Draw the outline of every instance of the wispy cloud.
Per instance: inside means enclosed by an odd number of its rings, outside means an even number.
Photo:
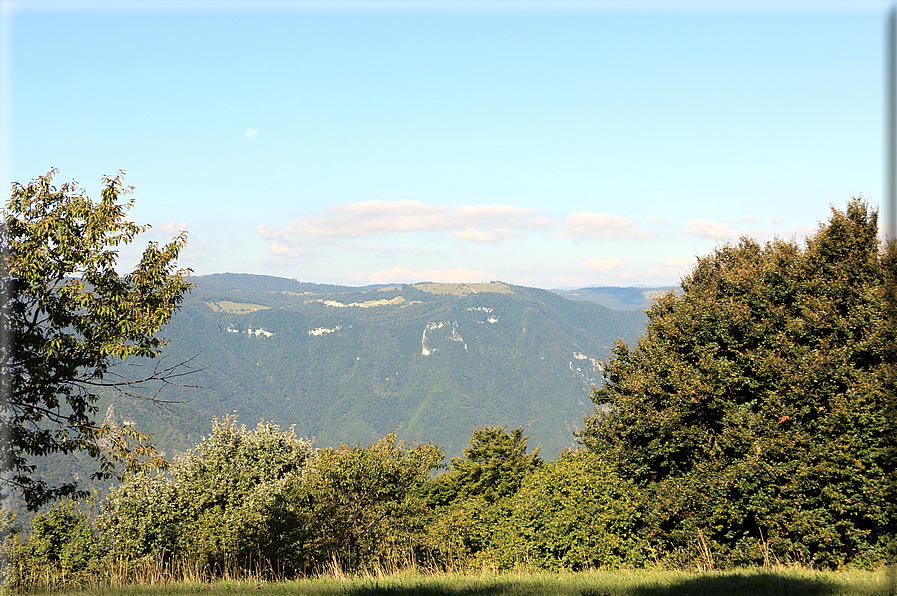
[[[673,257],[658,262],[654,265],[639,273],[637,277],[641,283],[663,285],[675,285],[680,280],[687,275],[696,261],[696,257]]]
[[[385,283],[412,283],[424,281],[451,283],[475,283],[491,281],[495,276],[482,270],[455,269],[451,270],[411,270],[401,267],[393,267],[393,269],[361,273],[353,276],[360,281],[374,284]]]
[[[619,238],[623,237],[636,238],[649,238],[655,236],[655,232],[638,227],[629,219],[616,215],[595,213],[585,211],[580,213],[568,215],[565,219],[564,228],[557,236],[562,237],[607,238]]]
[[[453,233],[454,236],[462,240],[485,243],[495,243],[503,239],[512,238],[517,235],[515,231],[505,228],[501,228],[490,230],[481,230],[473,228],[467,228],[463,230],[455,230]]]
[[[292,221],[283,231],[275,227],[261,226],[255,228],[263,238],[275,238],[289,235],[316,238],[357,238],[389,233],[443,230],[465,230],[485,228],[536,229],[550,227],[555,224],[534,209],[502,204],[453,206],[445,205],[433,205],[411,200],[388,201],[372,200],[341,205],[329,209],[319,216],[301,216]]]
[[[585,276],[555,276],[551,278],[553,286],[557,288],[574,287],[576,288],[585,287],[587,284]]]
[[[663,286],[676,285],[688,273],[696,261],[696,257],[674,257],[641,266],[615,258],[594,258],[578,264],[574,268],[584,273],[569,275],[558,275],[545,280],[553,287],[585,287],[597,285],[625,285],[638,284]]]
[[[288,246],[282,243],[274,243],[269,250],[270,253],[291,258],[310,255],[313,252],[305,248]]]
[[[157,229],[163,232],[171,234],[175,234],[182,231],[187,230],[189,226],[187,222],[175,223],[175,221],[171,221],[159,225]]]
[[[576,269],[583,269],[596,270],[602,273],[609,273],[619,268],[624,265],[624,261],[618,258],[614,258],[602,259],[597,257],[576,265]]]
[[[671,225],[675,222],[672,220],[660,217],[648,217],[647,220],[656,225]]]
[[[687,226],[682,230],[682,234],[700,237],[717,239],[734,235],[735,233],[727,224],[714,222],[709,220],[698,218],[691,219]]]
[[[409,200],[387,201],[374,200],[362,202],[349,203],[330,208],[320,215],[299,216],[283,229],[276,226],[259,225],[255,228],[260,238],[278,241],[271,249],[282,251],[287,248],[301,251],[305,242],[317,240],[336,241],[340,239],[369,237],[378,235],[433,231],[438,232],[452,231],[453,236],[459,240],[481,243],[495,243],[519,235],[521,230],[534,230],[552,227],[555,223],[535,209],[500,204],[486,205],[435,205]],[[349,248],[384,252],[383,248],[369,243],[365,245],[353,245]]]
[[[356,244],[346,245],[344,248],[348,250],[354,250],[372,252],[393,254],[404,250],[403,248],[397,245],[379,245],[372,243],[365,243],[364,245]]]
[[[282,232],[276,227],[267,226],[259,224],[255,229],[259,236],[265,239],[270,239],[277,238],[282,236]]]
[[[176,235],[183,231],[189,230],[189,226],[187,222],[176,223],[175,221],[170,221],[164,223],[151,225],[149,229],[144,234],[148,237],[171,237]],[[127,221],[134,223],[136,223],[133,219],[128,216],[126,216]]]

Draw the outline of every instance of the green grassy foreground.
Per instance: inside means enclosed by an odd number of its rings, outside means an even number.
[[[759,594],[768,595],[821,596],[873,596],[894,594],[894,573],[890,571],[857,571],[825,572],[800,569],[766,570],[760,568],[724,572],[650,571],[637,570],[570,573],[482,574],[474,575],[452,574],[426,575],[415,573],[403,573],[376,578],[346,579],[327,577],[270,583],[222,581],[205,584],[189,582],[155,586],[149,585],[97,589],[88,591],[53,592],[57,594],[126,595],[177,595],[208,594],[212,596],[239,594],[300,594],[304,596],[377,596],[381,595],[460,596],[743,596]]]

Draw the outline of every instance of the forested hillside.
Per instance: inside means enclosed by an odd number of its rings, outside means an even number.
[[[163,334],[172,341],[164,353],[167,365],[187,360],[199,370],[182,381],[200,388],[166,386],[159,397],[177,402],[169,412],[123,399],[113,400],[119,424],[125,416],[156,436],[158,447],[168,452],[189,449],[207,428],[211,417],[235,414],[248,424],[267,419],[314,439],[317,446],[374,441],[395,429],[404,440],[435,441],[451,456],[460,454],[473,428],[494,423],[512,428],[522,425],[549,458],[575,442],[572,432],[594,408],[588,390],[600,380],[599,360],[607,357],[614,340],[634,341],[643,330],[645,311],[614,311],[594,303],[568,300],[548,291],[505,284],[422,284],[357,288],[322,285],[266,276],[220,274],[192,278],[196,286]]]

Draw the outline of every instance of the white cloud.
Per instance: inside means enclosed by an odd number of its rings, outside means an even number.
[[[396,245],[379,245],[372,243],[367,243],[363,245],[355,244],[345,246],[346,249],[351,250],[357,250],[373,252],[388,253],[395,253],[405,250],[401,247]]]
[[[361,238],[392,233],[452,230],[455,237],[462,240],[484,243],[494,243],[517,235],[516,230],[547,228],[555,223],[538,213],[537,209],[498,204],[453,206],[445,205],[433,205],[411,200],[385,201],[373,200],[364,202],[348,203],[327,209],[321,216],[299,216],[283,229],[276,226],[257,225],[255,229],[261,238],[278,241],[271,249],[285,255],[285,250],[298,250],[303,241],[310,238],[334,241],[346,238]],[[346,248],[381,251],[388,249],[369,244],[364,246],[352,245]]]
[[[259,224],[255,229],[260,236],[267,239],[280,237],[282,233],[280,229],[276,227],[271,227]]]
[[[401,267],[393,267],[392,269],[356,274],[354,278],[374,284],[399,282],[397,283],[412,283],[424,281],[451,283],[479,283],[493,280],[495,276],[480,270],[457,269],[453,270],[411,270]]]
[[[155,225],[150,225],[148,230],[146,230],[145,235],[150,238],[159,237],[164,237],[169,238],[189,229],[188,223],[186,222],[177,223],[174,221],[167,222]],[[134,220],[127,216],[126,215],[127,220],[132,223],[136,223]]]
[[[462,230],[456,230],[453,232],[454,236],[460,239],[465,240],[484,243],[495,243],[500,240],[516,236],[515,232],[506,228],[501,228],[490,230],[481,230],[473,228],[469,228]]]
[[[719,223],[704,219],[697,218],[691,219],[686,228],[680,233],[698,237],[704,237],[717,239],[733,235],[735,233],[727,224]]]
[[[301,256],[305,256],[311,254],[310,250],[298,247],[291,247],[281,243],[274,243],[269,250],[270,253],[287,257],[293,258]]]
[[[656,233],[636,226],[631,220],[618,216],[610,214],[593,213],[588,211],[569,215],[565,219],[563,231],[557,236],[562,237],[572,236],[577,237],[611,238],[625,237],[634,238],[652,238]]]
[[[202,262],[207,262],[211,261],[210,257],[206,254],[206,251],[216,251],[215,248],[199,245],[188,241],[184,248],[184,252],[180,256],[179,261],[183,263],[187,266],[191,266],[195,263]]]
[[[301,216],[292,221],[283,232],[273,227],[259,226],[255,229],[264,237],[279,237],[284,235],[320,238],[354,238],[401,232],[475,229],[482,226],[521,229],[538,229],[552,226],[553,222],[542,216],[535,209],[518,207],[511,205],[469,205],[463,206],[433,205],[411,200],[385,201],[373,200],[363,202],[349,203],[328,209],[321,216]]]
[[[587,284],[585,276],[556,276],[551,278],[554,286],[559,288],[570,287],[585,287]]]
[[[689,273],[697,261],[696,257],[672,257],[658,262],[653,267],[649,267],[638,274],[639,283],[658,285],[677,285],[681,279]]]
[[[170,234],[175,234],[188,229],[188,222],[183,222],[178,224],[172,221],[158,225],[158,230]]]
[[[585,269],[596,270],[602,273],[610,273],[624,264],[624,261],[618,258],[602,259],[597,257],[576,265],[576,269]]]
[[[647,220],[656,225],[670,225],[674,223],[673,221],[665,218],[659,217],[648,217]]]

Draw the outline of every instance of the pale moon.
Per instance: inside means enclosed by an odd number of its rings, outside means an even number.
[[[257,130],[251,128],[247,130],[245,134],[247,139],[252,139],[257,136],[258,133]]]

